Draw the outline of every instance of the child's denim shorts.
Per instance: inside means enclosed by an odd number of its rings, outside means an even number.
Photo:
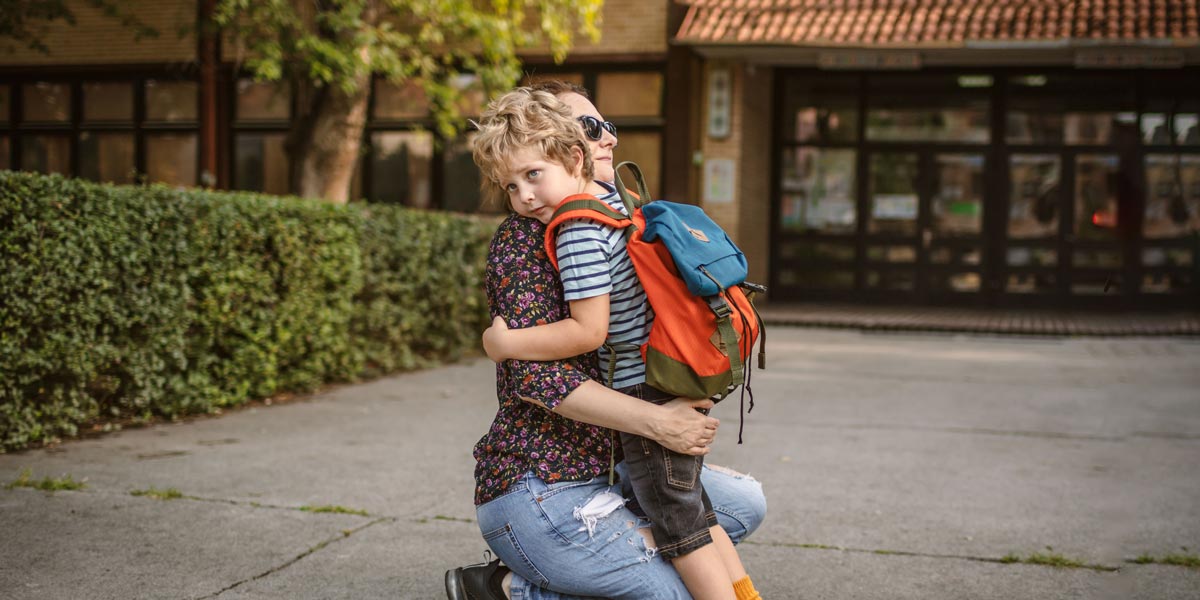
[[[686,554],[712,542],[709,528],[718,524],[713,508],[700,480],[703,458],[674,452],[649,439],[621,432],[621,440],[628,474],[637,504],[635,512],[639,510],[651,521],[653,534],[660,554],[669,559]],[[656,404],[662,404],[676,397],[644,384],[639,384],[619,391]]]

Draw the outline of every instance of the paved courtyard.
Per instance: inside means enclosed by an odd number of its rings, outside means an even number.
[[[760,589],[768,599],[1133,598],[1200,598],[1200,568],[1130,561],[1200,556],[1200,339],[1181,337],[1062,338],[903,333],[775,327],[769,331],[768,370],[753,372],[757,407],[746,418],[744,445],[736,445],[737,402],[716,407],[723,427],[710,461],[743,470],[764,481],[769,503],[767,522],[740,550]],[[272,406],[258,406],[180,424],[166,424],[0,457],[0,483],[12,482],[26,468],[37,479],[68,474],[88,487],[52,493],[0,486],[0,589],[4,598],[289,598],[440,598],[443,570],[480,559],[484,547],[474,523],[471,449],[495,410],[490,362],[475,361],[343,387]],[[170,489],[182,497],[162,501],[154,495]]]

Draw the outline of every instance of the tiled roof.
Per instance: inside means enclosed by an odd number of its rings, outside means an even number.
[[[1200,0],[680,0],[689,8],[675,41],[692,44],[754,44],[820,46],[963,46],[975,42],[1060,42],[1066,40],[1127,43],[1154,41],[1194,45],[1200,38]]]

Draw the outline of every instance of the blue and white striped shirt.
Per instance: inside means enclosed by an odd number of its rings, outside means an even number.
[[[619,389],[645,382],[645,366],[640,355],[640,346],[646,342],[654,316],[626,249],[624,232],[588,220],[573,220],[562,224],[557,237],[557,254],[565,298],[568,302],[610,294],[610,315],[607,343],[617,347],[615,372],[611,387]],[[606,382],[611,358],[609,351],[603,347],[599,349],[601,373]],[[616,193],[599,197],[618,212],[628,214]]]

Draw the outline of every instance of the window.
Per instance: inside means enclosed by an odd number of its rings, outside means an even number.
[[[847,149],[803,147],[784,150],[781,189],[783,195],[780,216],[782,229],[798,231],[810,230],[828,233],[853,233],[857,219],[856,202],[856,150]]]
[[[1054,154],[1013,154],[1010,159],[1009,169],[1011,178],[1007,232],[1009,237],[1014,239],[1047,238],[1055,236],[1058,231],[1060,195],[1061,158]]]
[[[55,135],[25,135],[22,139],[22,169],[46,174],[70,175],[70,138],[67,134]]]
[[[1178,238],[1194,231],[1200,231],[1200,155],[1160,154],[1149,154],[1145,156],[1146,195],[1144,207],[1143,234],[1146,238]]]
[[[150,181],[163,181],[177,185],[194,185],[196,166],[196,82],[161,79],[131,79],[40,81],[0,86],[0,169],[18,165],[23,170],[80,177],[104,183],[132,183],[140,180],[139,172],[147,174]],[[10,113],[10,94],[21,98],[21,115]]]
[[[981,155],[969,154],[949,154],[936,156],[937,189],[931,203],[932,223],[933,231],[940,236],[971,235],[979,235],[982,230],[983,196],[983,173],[984,161]]]
[[[791,141],[805,143],[841,143],[857,141],[859,118],[858,79],[835,75],[814,80],[789,82],[787,93],[784,99],[783,128],[784,136]]]
[[[487,104],[487,98],[481,81],[477,75],[471,74],[460,74],[451,81],[451,85],[461,92],[456,106],[461,116],[478,116]]]
[[[374,109],[373,118],[381,120],[408,119],[423,119],[429,116],[429,102],[424,90],[420,83],[414,80],[407,80],[402,84],[398,85],[385,80],[376,80],[374,90]]]
[[[235,150],[235,179],[233,187],[237,189],[283,195],[288,193],[289,183],[288,161],[284,147],[286,135],[265,133],[242,133],[237,136],[237,146]]]
[[[642,171],[647,185],[647,190],[653,198],[661,198],[661,134],[656,132],[620,131],[619,144],[614,153],[618,164],[623,161],[632,161],[638,164]],[[630,176],[627,171],[620,174],[624,179]],[[632,181],[624,181],[628,186],[633,187]]]
[[[246,78],[238,79],[235,95],[235,110],[232,187],[236,189],[282,195],[289,192],[289,163],[285,148],[289,117],[291,113],[291,101],[290,88],[285,84],[274,82],[259,82]]]
[[[82,132],[79,138],[80,165],[79,176],[95,181],[110,183],[132,183],[135,179],[136,173],[134,151],[134,135],[126,133],[104,133]]]
[[[136,180],[134,119],[135,121],[134,85],[130,82],[85,82],[80,85],[83,96],[82,117],[84,126],[101,125],[103,130],[84,130],[79,133],[77,143],[79,158],[78,175],[94,181],[110,183],[130,183]],[[115,126],[126,131],[112,131]]]
[[[177,186],[194,186],[197,181],[197,136],[193,134],[156,134],[146,136],[146,174],[151,181],[161,182]]]
[[[353,197],[363,196],[368,201],[394,203],[423,208],[436,208],[460,212],[504,212],[506,207],[486,205],[480,193],[480,173],[471,156],[469,141],[474,134],[469,130],[456,140],[444,140],[438,134],[430,112],[430,103],[420,83],[412,80],[399,83],[378,78],[373,84],[372,106],[361,167],[355,174]],[[620,133],[616,159],[636,161],[645,173],[652,196],[661,194],[662,152],[662,72],[654,70],[612,72],[590,69],[559,72],[557,66],[526,65],[530,73],[522,84],[548,79],[568,81],[587,88],[601,113],[616,124]],[[462,74],[449,82],[464,94],[455,107],[463,118],[474,118],[484,110],[487,100],[481,79],[471,74]],[[253,128],[264,129],[269,126],[258,122]]]
[[[198,119],[197,100],[198,88],[196,82],[186,81],[175,81],[155,80],[151,79],[145,82],[146,121],[175,123],[182,122],[193,122]]]
[[[870,219],[868,223],[868,231],[872,233],[888,233],[910,236],[916,234],[919,199],[917,189],[918,160],[917,155],[909,153],[875,153],[870,158]]]
[[[1076,157],[1075,172],[1074,232],[1080,239],[1099,240],[1116,239],[1118,213],[1117,204],[1119,165],[1118,157],[1114,155],[1080,155]]]
[[[237,122],[272,121],[285,121],[289,118],[291,98],[289,88],[285,85],[268,82],[257,82],[247,79],[240,79],[237,84],[236,113]]]
[[[602,73],[597,76],[594,93],[598,110],[607,119],[611,120],[618,117],[660,116],[663,96],[663,75],[657,72],[634,72],[630,73]]]
[[[24,109],[24,121],[31,123],[68,123],[71,119],[71,98],[70,85],[65,83],[36,82],[22,86]]]
[[[445,183],[442,195],[442,209],[451,211],[469,213],[479,212],[492,213],[502,213],[506,208],[502,205],[483,205],[488,199],[481,198],[480,189],[481,175],[472,158],[470,143],[474,136],[472,132],[449,144],[444,156],[445,166],[443,170]]]
[[[990,103],[987,89],[963,88],[956,77],[939,75],[915,75],[904,77],[878,76],[869,79],[867,89],[868,110],[866,120],[866,137],[874,141],[927,141],[973,143],[988,143],[990,139]]]
[[[131,123],[134,118],[133,85],[125,82],[117,83],[83,83],[83,118],[85,122],[122,122]]]
[[[393,131],[372,134],[370,156],[373,178],[368,198],[377,202],[393,203],[422,208],[432,207],[432,170],[433,136],[427,132]]]

